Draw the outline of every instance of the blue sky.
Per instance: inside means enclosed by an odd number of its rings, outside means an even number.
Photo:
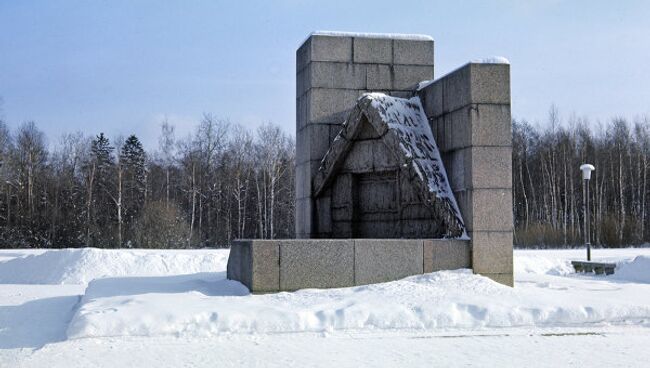
[[[114,1],[36,1],[0,0],[0,96],[3,101],[0,114],[11,127],[32,119],[55,141],[61,132],[83,131],[92,135],[104,130],[109,136],[134,133],[140,136],[148,147],[154,148],[162,119],[166,116],[182,135],[190,131],[205,111],[252,128],[271,120],[293,135],[295,115],[295,49],[312,30],[328,30],[430,34],[435,40],[435,77],[439,77],[472,59],[495,55],[505,56],[511,61],[513,116],[544,123],[550,105],[555,102],[565,120],[571,113],[603,121],[615,116],[633,118],[650,112],[650,2],[646,1],[382,1]]]

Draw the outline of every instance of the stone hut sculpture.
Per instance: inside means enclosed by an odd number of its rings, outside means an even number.
[[[352,286],[395,280],[412,275],[444,270],[467,268],[506,285],[513,285],[512,145],[510,105],[510,65],[503,58],[493,58],[470,62],[434,80],[434,41],[430,36],[420,35],[313,32],[296,51],[296,124],[295,219],[296,239],[255,239],[234,241],[230,251],[227,273],[229,279],[240,281],[255,293]]]
[[[368,93],[361,96],[322,160],[318,173],[314,179],[314,195],[316,202],[316,233],[322,238],[457,238],[466,236],[462,216],[450,187],[442,160],[421,104],[417,97],[408,99],[393,97],[380,93]]]

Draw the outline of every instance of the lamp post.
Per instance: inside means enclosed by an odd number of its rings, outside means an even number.
[[[583,194],[584,202],[583,200],[584,212],[584,229],[585,243],[587,250],[587,260],[591,262],[591,249],[590,240],[589,225],[590,219],[589,196],[589,181],[591,177],[591,172],[596,169],[593,165],[589,164],[584,164],[579,167],[582,172],[583,184]]]

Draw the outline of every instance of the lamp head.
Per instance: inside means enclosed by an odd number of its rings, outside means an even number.
[[[584,164],[580,166],[580,170],[582,171],[582,176],[583,180],[590,180],[591,176],[591,172],[596,169],[595,168],[593,165],[589,164]]]

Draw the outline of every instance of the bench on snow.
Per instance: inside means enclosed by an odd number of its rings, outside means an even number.
[[[587,261],[571,261],[572,264],[576,272],[584,272],[589,273],[594,272],[597,274],[601,274],[610,275],[615,273],[616,263],[607,263]]]

